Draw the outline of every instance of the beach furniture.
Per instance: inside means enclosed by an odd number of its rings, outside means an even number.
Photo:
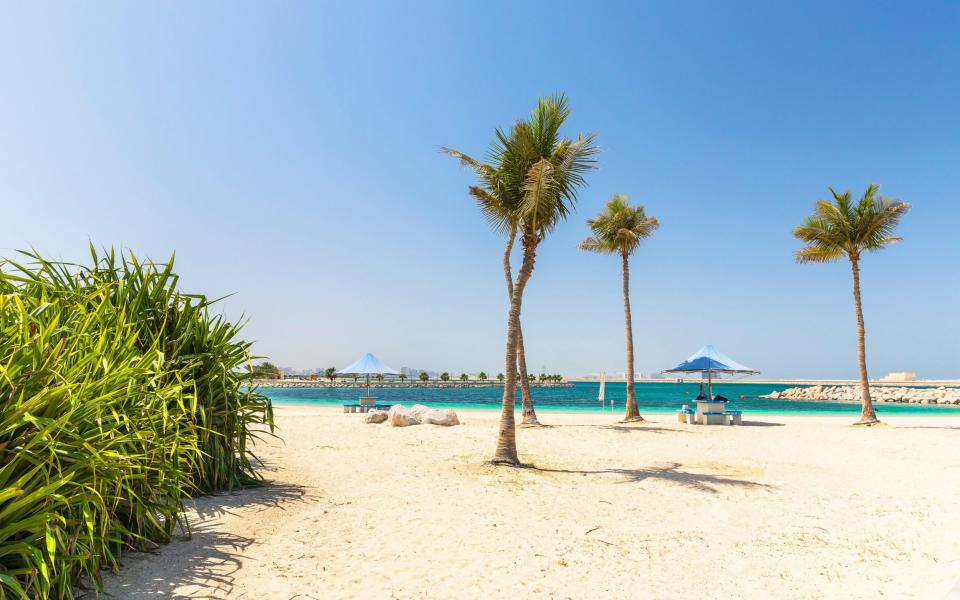
[[[725,412],[711,411],[702,413],[701,418],[702,424],[709,425],[726,425],[727,417]]]
[[[359,404],[343,404],[344,413],[366,413],[372,410],[379,410],[388,411],[394,405],[390,404],[369,404],[365,405]]]
[[[344,412],[360,412],[364,413],[375,408],[380,409],[389,409],[390,405],[376,405],[376,398],[370,394],[370,375],[400,375],[399,372],[387,366],[371,353],[366,353],[364,356],[349,366],[337,371],[337,375],[365,375],[366,392],[359,400],[358,404],[344,404]]]
[[[740,411],[727,411],[727,399],[713,394],[712,385],[714,375],[719,377],[723,374],[753,375],[760,372],[743,365],[717,351],[711,344],[704,346],[696,353],[675,367],[662,373],[681,373],[700,372],[702,377],[706,380],[706,394],[701,394],[697,399],[697,408],[694,418],[694,423],[707,424],[742,424],[742,416]]]

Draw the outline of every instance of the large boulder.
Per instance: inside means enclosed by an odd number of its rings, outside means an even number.
[[[454,426],[460,424],[457,415],[453,409],[444,409],[442,410],[431,410],[425,413],[421,417],[421,421],[426,424],[431,424],[443,426]]]
[[[392,406],[388,413],[388,420],[392,426],[401,427],[413,425],[417,425],[421,423],[419,416],[411,411],[413,410],[400,404]]]
[[[387,420],[389,414],[385,411],[379,410],[372,410],[365,414],[364,422],[370,424],[376,424],[381,423]]]
[[[416,404],[408,410],[419,419],[425,414],[433,410],[427,406],[420,404]]]

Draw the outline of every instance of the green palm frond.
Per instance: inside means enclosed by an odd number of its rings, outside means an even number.
[[[468,190],[469,194],[475,199],[481,212],[491,229],[499,233],[507,234],[514,225],[514,217],[513,213],[505,209],[500,199],[488,190],[478,186],[471,186]]]
[[[566,95],[559,94],[540,99],[528,119],[516,121],[510,128],[497,128],[488,152],[488,162],[484,163],[456,150],[443,147],[442,151],[476,172],[477,184],[469,190],[490,226],[500,232],[508,232],[515,227],[540,239],[573,210],[579,189],[586,185],[585,175],[596,168],[596,156],[599,151],[594,135],[579,135],[576,140],[561,137],[560,130],[571,112]]]
[[[643,241],[652,236],[659,226],[657,218],[647,216],[643,206],[631,207],[626,195],[615,195],[607,203],[603,211],[586,222],[593,235],[577,245],[580,249],[607,254],[632,254]]]
[[[854,203],[850,192],[839,193],[830,187],[833,201],[820,200],[816,203],[813,214],[807,217],[792,233],[795,237],[807,245],[793,254],[798,262],[830,262],[845,256],[856,260],[863,252],[878,250],[903,239],[892,235],[902,218],[908,212],[910,205],[901,201],[877,196],[879,188],[876,184],[870,184],[858,202]]]

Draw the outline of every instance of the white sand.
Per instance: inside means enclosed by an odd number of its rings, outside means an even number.
[[[117,598],[195,597],[256,599],[417,598],[943,598],[960,576],[960,417],[890,417],[886,428],[852,429],[847,417],[764,417],[753,427],[684,426],[661,414],[647,425],[618,425],[610,415],[541,413],[549,428],[518,430],[520,456],[537,468],[515,469],[485,465],[496,441],[495,411],[461,411],[462,427],[365,425],[361,415],[345,415],[331,408],[278,407],[277,420],[283,440],[260,446],[273,486],[197,501],[192,540],[178,539],[154,554],[130,555],[120,576],[107,576],[107,591]]]

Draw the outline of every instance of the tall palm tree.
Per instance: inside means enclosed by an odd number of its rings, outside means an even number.
[[[646,215],[643,206],[631,207],[626,195],[614,195],[601,213],[587,223],[593,235],[579,244],[580,249],[603,254],[620,255],[622,262],[622,275],[626,341],[626,389],[627,393],[625,421],[643,421],[638,411],[634,387],[634,358],[631,308],[629,294],[629,258],[644,240],[650,237],[659,226],[658,219]]]
[[[514,415],[518,364],[518,348],[523,292],[532,274],[539,244],[572,210],[579,188],[585,185],[585,174],[595,168],[595,155],[599,152],[593,135],[580,136],[575,140],[562,137],[559,130],[570,114],[569,104],[564,94],[547,98],[541,98],[530,117],[516,123],[508,132],[496,129],[496,140],[491,148],[491,165],[484,165],[460,153],[449,151],[478,172],[482,185],[471,189],[486,217],[495,228],[508,234],[513,230],[522,247],[522,262],[515,281],[511,284],[505,356],[505,377],[499,435],[493,462],[515,465],[519,464],[516,446]],[[519,366],[520,372],[528,372],[523,366]]]
[[[850,261],[853,280],[853,293],[857,326],[858,361],[862,401],[862,412],[858,425],[873,425],[879,423],[870,394],[865,348],[865,329],[862,309],[860,279],[860,261],[864,253],[881,249],[888,245],[901,241],[901,237],[893,237],[896,226],[911,206],[901,201],[877,196],[879,186],[871,183],[855,205],[849,191],[839,194],[830,187],[834,202],[820,200],[816,203],[814,213],[806,218],[792,233],[807,245],[794,253],[797,263],[822,263],[833,262],[845,257]]]
[[[513,163],[503,161],[507,146],[505,142],[507,135],[498,129],[496,133],[498,139],[492,145],[490,151],[490,159],[493,164],[482,163],[461,152],[448,148],[441,148],[443,152],[460,160],[461,164],[474,170],[481,185],[469,187],[469,194],[475,199],[492,228],[497,231],[506,233],[506,241],[502,257],[502,265],[506,286],[508,302],[512,299],[514,288],[511,261],[511,256],[515,245],[518,229],[516,210],[519,202],[517,196],[519,190],[507,184],[510,174],[503,171],[504,167]],[[526,364],[522,328],[519,324],[516,329],[517,365],[520,375],[522,410],[522,425],[540,426],[532,398]]]

